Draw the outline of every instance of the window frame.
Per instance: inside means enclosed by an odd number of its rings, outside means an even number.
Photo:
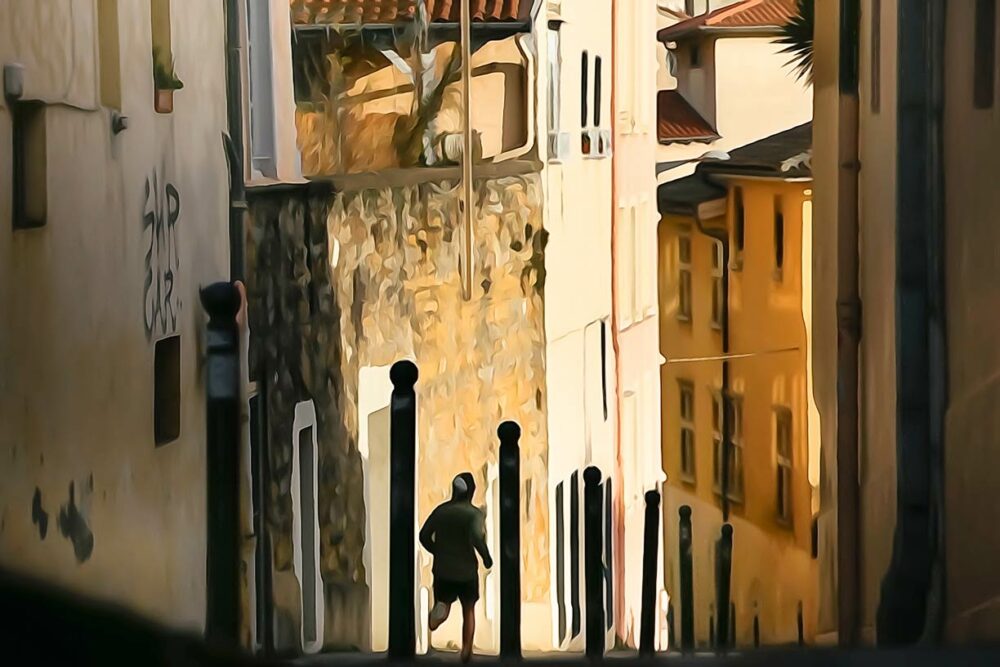
[[[683,228],[677,236],[678,288],[677,311],[677,320],[684,322],[691,322],[693,318],[693,236],[689,230]],[[683,250],[687,246],[687,260]]]
[[[777,405],[774,409],[774,437],[776,476],[776,517],[779,523],[786,525],[791,525],[794,518],[793,474],[794,450],[793,415],[789,408]],[[782,441],[782,432],[786,439]]]
[[[973,104],[976,109],[984,110],[993,108],[995,100],[996,74],[996,0],[975,0],[973,34]]]
[[[713,240],[712,245],[712,303],[711,324],[712,328],[721,331],[724,317],[724,291],[723,287],[724,271],[724,249],[721,242]]]
[[[732,243],[733,251],[731,260],[732,270],[741,270],[743,266],[746,235],[746,212],[743,188],[742,186],[734,186],[733,191],[733,229],[732,234],[733,238]]]
[[[244,94],[247,144],[245,151],[251,178],[277,178],[278,133],[276,119],[273,50],[270,0],[243,0],[243,30],[246,47],[244,57],[246,89]],[[263,19],[258,22],[255,17]]]
[[[773,244],[774,258],[773,277],[776,282],[781,282],[783,279],[783,274],[786,245],[786,231],[784,215],[784,200],[783,195],[779,194],[774,196],[773,233]]]
[[[692,485],[696,484],[697,475],[696,454],[696,419],[695,388],[692,381],[685,379],[679,379],[678,384],[679,433],[680,475],[681,481]],[[689,410],[684,410],[686,405]]]
[[[548,69],[549,77],[548,86],[549,118],[549,133],[559,133],[561,126],[561,117],[562,103],[561,96],[562,88],[561,84],[562,66],[562,38],[561,29],[563,25],[561,21],[548,21]]]
[[[11,115],[12,165],[12,190],[11,194],[12,216],[12,226],[14,231],[38,229],[46,226],[48,215],[48,142],[47,109],[45,102],[30,100],[8,100],[8,107]],[[43,189],[39,196],[42,205],[41,215],[36,215],[32,208],[32,185],[37,185]],[[40,146],[37,151],[29,150],[29,145],[33,139],[37,139],[36,133],[40,133]],[[41,164],[35,165],[35,159],[41,160]]]
[[[731,477],[727,486],[727,495],[730,502],[742,504],[745,498],[744,473],[743,405],[743,399],[742,395],[730,393],[727,401],[722,400],[721,392],[715,392],[713,398],[719,402],[722,410],[730,410],[729,428],[730,426],[729,443],[730,464],[728,471]],[[717,439],[714,443],[713,462],[713,492],[721,498],[722,451],[725,441],[718,432]]]

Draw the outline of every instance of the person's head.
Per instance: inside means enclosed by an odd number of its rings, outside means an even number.
[[[475,489],[475,482],[472,473],[464,472],[455,477],[452,484],[452,500],[471,501],[474,495]]]

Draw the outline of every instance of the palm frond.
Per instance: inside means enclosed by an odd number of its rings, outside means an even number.
[[[800,80],[804,78],[811,84],[813,72],[814,0],[797,0],[797,13],[782,28],[782,35],[775,43],[786,46],[780,51],[791,56],[787,64],[795,70],[796,78]]]

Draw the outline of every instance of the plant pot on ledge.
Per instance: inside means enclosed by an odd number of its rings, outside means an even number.
[[[157,113],[164,114],[170,114],[173,110],[173,105],[174,89],[155,89],[154,108]]]

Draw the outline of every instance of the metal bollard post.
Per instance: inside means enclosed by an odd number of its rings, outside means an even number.
[[[602,476],[598,468],[591,466],[584,471],[585,551],[586,630],[586,653],[589,658],[598,659],[604,656],[606,630],[604,616],[604,576],[602,559],[603,543],[603,530],[602,519],[603,507],[600,483]]]
[[[694,603],[693,580],[691,508],[685,505],[679,508],[679,553],[680,575],[681,639],[681,649],[685,652],[693,651],[695,646],[694,627]]]
[[[239,643],[240,585],[238,568],[240,543],[239,521],[240,389],[239,337],[236,319],[242,305],[242,297],[235,284],[219,282],[200,290],[200,300],[209,317],[206,340],[207,345],[206,380],[207,406],[207,520],[208,528],[206,574],[206,636],[214,641],[235,645]]]
[[[732,538],[733,530],[731,525],[727,523],[722,526],[718,552],[718,569],[717,592],[718,598],[716,606],[718,610],[717,619],[718,626],[717,631],[718,645],[724,652],[729,646],[731,609],[730,598],[730,591],[732,556]]]
[[[522,431],[517,423],[508,421],[501,424],[498,430],[500,442],[499,462],[500,510],[500,553],[499,557],[500,575],[500,658],[506,660],[516,660],[521,658],[521,577],[520,566],[521,560],[520,537],[520,482],[519,439]]]
[[[415,588],[415,457],[416,409],[414,385],[418,378],[418,368],[410,361],[400,361],[391,366],[390,377],[394,388],[391,395],[390,450],[390,561],[389,584],[390,596],[388,652],[391,659],[411,659],[415,656],[416,633]]]
[[[657,568],[659,561],[659,529],[660,495],[657,490],[650,490],[645,495],[645,521],[641,605],[640,648],[640,656],[652,656],[655,651],[655,612]]]

